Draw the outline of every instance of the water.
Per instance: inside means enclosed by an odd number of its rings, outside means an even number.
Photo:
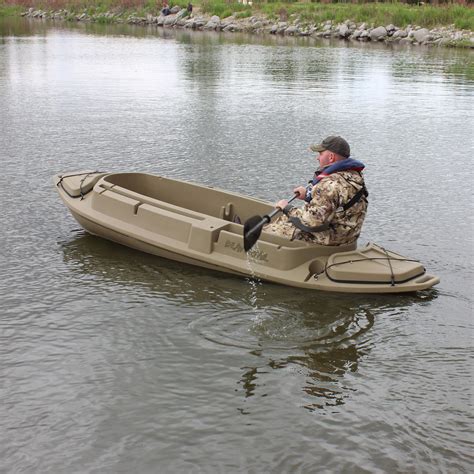
[[[472,255],[473,54],[462,50],[412,49],[156,30],[121,26],[57,25],[3,20],[0,24],[0,153],[2,168],[0,179],[1,314],[0,319],[0,471],[11,472],[466,472],[473,470]],[[307,146],[333,132],[349,139],[355,157],[364,161],[371,202],[361,241],[375,241],[393,250],[422,260],[430,272],[442,277],[435,290],[407,296],[365,296],[316,293],[225,275],[148,256],[85,234],[70,216],[52,187],[51,176],[57,172],[84,169],[145,171],[193,181],[271,200],[290,197],[292,188],[311,177],[315,164]]]

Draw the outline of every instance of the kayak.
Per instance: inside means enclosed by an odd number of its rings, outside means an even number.
[[[145,173],[106,173],[95,171],[78,171],[53,176],[53,182],[61,198],[76,220],[87,232],[126,246],[151,254],[189,264],[242,276],[256,278],[294,287],[343,293],[405,293],[428,289],[440,281],[438,277],[428,274],[421,262],[400,255],[372,242],[358,247],[356,242],[337,246],[323,246],[302,241],[294,241],[263,231],[256,245],[248,252],[244,251],[243,223],[256,214],[268,214],[275,209],[271,203],[215,188]]]

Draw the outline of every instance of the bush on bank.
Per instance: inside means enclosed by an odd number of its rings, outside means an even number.
[[[239,19],[261,13],[271,19],[286,21],[297,16],[303,23],[321,23],[328,20],[339,23],[349,20],[359,23],[364,22],[374,24],[393,24],[399,27],[415,24],[425,28],[453,25],[458,29],[474,31],[474,7],[448,3],[437,6],[427,5],[413,5],[394,1],[371,3],[313,3],[309,0],[278,2],[271,0],[254,0],[252,5],[246,5],[230,0],[191,0],[194,7],[204,13],[224,18],[233,14]],[[31,7],[47,11],[63,9],[76,13],[81,12],[92,14],[111,12],[115,13],[156,14],[162,9],[162,0],[0,0],[0,16],[15,15]],[[189,0],[170,0],[170,5],[187,6]]]

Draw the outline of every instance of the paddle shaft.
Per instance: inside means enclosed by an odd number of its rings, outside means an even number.
[[[280,212],[282,212],[282,208],[275,208],[272,212],[268,214],[263,216],[261,221],[252,228],[246,233],[246,237],[247,236],[251,235],[259,230],[264,225],[270,222],[273,217]],[[298,196],[298,193],[295,193],[293,197],[288,200],[288,204],[295,200]]]

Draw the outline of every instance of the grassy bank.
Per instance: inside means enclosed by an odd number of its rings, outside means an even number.
[[[235,12],[241,17],[248,16],[261,12],[271,19],[280,19],[290,18],[294,15],[300,18],[303,22],[316,24],[329,20],[339,23],[349,19],[357,23],[365,22],[369,24],[380,25],[394,24],[399,27],[404,27],[411,24],[429,28],[439,26],[446,26],[454,24],[457,29],[474,30],[474,8],[459,5],[431,6],[427,5],[419,6],[412,6],[396,2],[384,3],[364,3],[360,4],[344,3],[332,3],[328,4],[301,2],[280,3],[255,1],[253,6],[245,6],[241,4],[237,4],[239,8],[235,8],[235,3],[229,3],[224,0],[201,0],[199,4],[204,12],[225,17]]]
[[[211,15],[217,15],[224,18],[233,14],[241,18],[262,14],[272,19],[291,19],[297,17],[303,22],[316,24],[330,19],[338,23],[349,19],[357,23],[363,22],[376,25],[394,24],[399,27],[404,27],[410,24],[429,28],[452,25],[459,29],[474,31],[474,8],[455,4],[448,4],[437,6],[421,5],[409,5],[395,1],[383,3],[363,3],[359,4],[345,3],[310,3],[309,1],[281,2],[254,0],[252,6],[241,4],[235,1],[227,0],[191,0],[196,10]],[[161,8],[161,0],[45,0],[0,0],[0,16],[16,15],[30,7],[47,11],[51,10],[66,9],[73,12],[84,12],[91,14],[106,12],[123,13],[134,13],[138,15],[157,14]],[[171,0],[170,5],[186,6],[189,0]]]

